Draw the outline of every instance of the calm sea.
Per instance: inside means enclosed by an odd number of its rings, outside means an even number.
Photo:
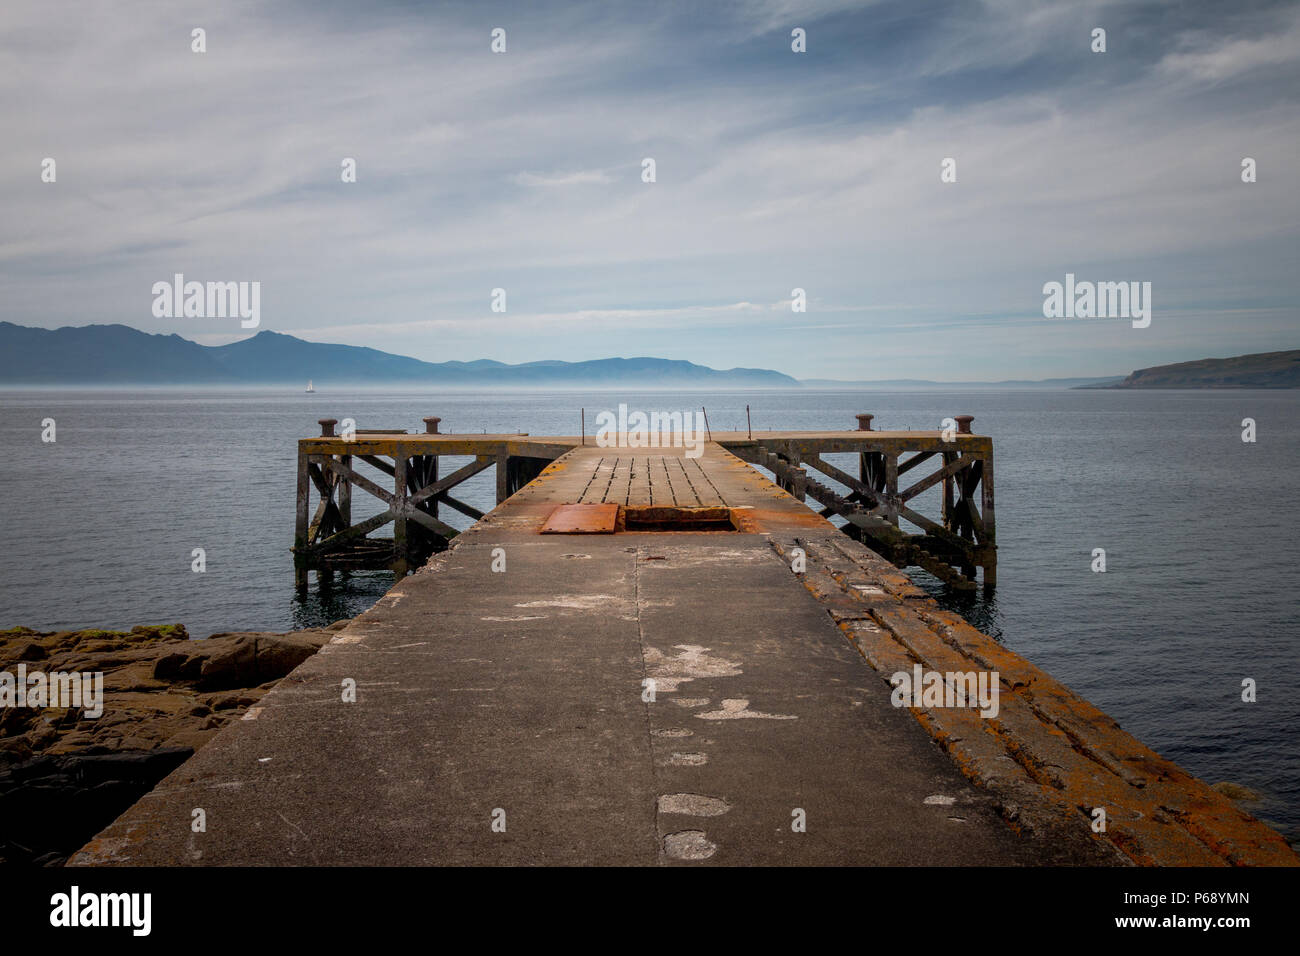
[[[233,629],[282,630],[324,624],[365,610],[392,584],[387,573],[358,574],[330,596],[295,597],[292,573],[296,438],[317,433],[317,417],[353,418],[363,427],[420,429],[424,415],[441,415],[444,431],[576,434],[583,406],[590,429],[595,413],[626,401],[632,409],[672,411],[706,406],[713,429],[743,428],[749,403],[755,429],[852,428],[856,412],[874,412],[878,428],[933,429],[947,415],[972,413],[976,431],[994,436],[998,481],[999,587],[994,598],[959,607],[973,622],[1083,694],[1149,745],[1211,782],[1231,779],[1265,795],[1256,812],[1295,837],[1300,828],[1300,670],[1297,660],[1297,601],[1300,392],[1113,392],[1099,391],[584,393],[481,394],[477,393],[319,391],[312,395],[290,391],[0,391],[4,508],[0,528],[0,624],[49,629],[181,621],[196,636]],[[458,490],[457,496],[487,511],[494,502],[491,469]],[[1258,682],[1258,703],[1240,701],[1241,682],[1249,676]],[[1107,573],[1090,571],[1094,548],[1106,549]],[[1242,443],[1241,421],[1257,422],[1258,442]],[[55,419],[57,442],[41,442],[42,419]],[[206,573],[190,571],[194,548],[206,551]]]

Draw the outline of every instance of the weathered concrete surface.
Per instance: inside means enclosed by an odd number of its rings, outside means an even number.
[[[83,850],[79,864],[1007,864],[1128,862],[1115,843],[1092,834],[1074,791],[1001,784],[1024,772],[1016,754],[981,727],[935,734],[959,760],[950,759],[912,713],[892,706],[879,666],[860,636],[883,620],[930,628],[901,577],[715,444],[698,463],[672,462],[671,449],[627,450],[576,449],[464,535],[452,549],[397,587]],[[661,497],[746,509],[741,532],[546,535],[536,533],[557,504],[584,501],[647,503],[653,487]],[[802,543],[814,558],[806,575],[793,575],[782,553]],[[960,761],[963,734],[984,762]],[[206,811],[206,833],[190,830],[195,807]],[[356,703],[342,700],[347,682],[356,683]],[[849,551],[824,550],[838,536]],[[899,647],[922,646],[910,631]]]

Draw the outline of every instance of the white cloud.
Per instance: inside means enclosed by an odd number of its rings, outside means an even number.
[[[1247,38],[1197,36],[1198,47],[1169,53],[1160,61],[1159,68],[1166,75],[1203,82],[1220,82],[1265,68],[1288,64],[1295,66],[1300,59],[1300,9],[1294,9],[1289,19],[1281,28],[1261,36]]]
[[[599,184],[606,184],[612,182],[612,177],[603,170],[588,170],[567,173],[541,174],[530,172],[518,173],[511,177],[512,181],[520,185],[548,187]]]

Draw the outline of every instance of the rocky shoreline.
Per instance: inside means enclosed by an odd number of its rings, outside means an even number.
[[[127,632],[100,630],[40,632],[21,627],[0,631],[0,680],[7,674],[10,693],[19,673],[102,675],[102,714],[92,717],[83,706],[18,706],[10,699],[0,710],[0,864],[58,865],[141,797],[224,726],[254,704],[283,677],[318,650],[349,622],[340,620],[328,628],[285,633],[229,632],[194,641],[180,624],[136,627]]]

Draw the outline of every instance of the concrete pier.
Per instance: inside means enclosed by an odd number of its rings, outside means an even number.
[[[791,865],[1296,864],[1282,838],[1119,729],[1108,717],[923,594],[894,565],[846,534],[714,440],[694,459],[678,448],[599,448],[540,438],[559,450],[553,461],[349,626],[80,852],[73,864],[554,864]],[[919,666],[932,671],[998,673],[999,711],[991,718],[969,707],[894,706],[890,675]],[[195,833],[191,821],[201,807],[207,829]]]

